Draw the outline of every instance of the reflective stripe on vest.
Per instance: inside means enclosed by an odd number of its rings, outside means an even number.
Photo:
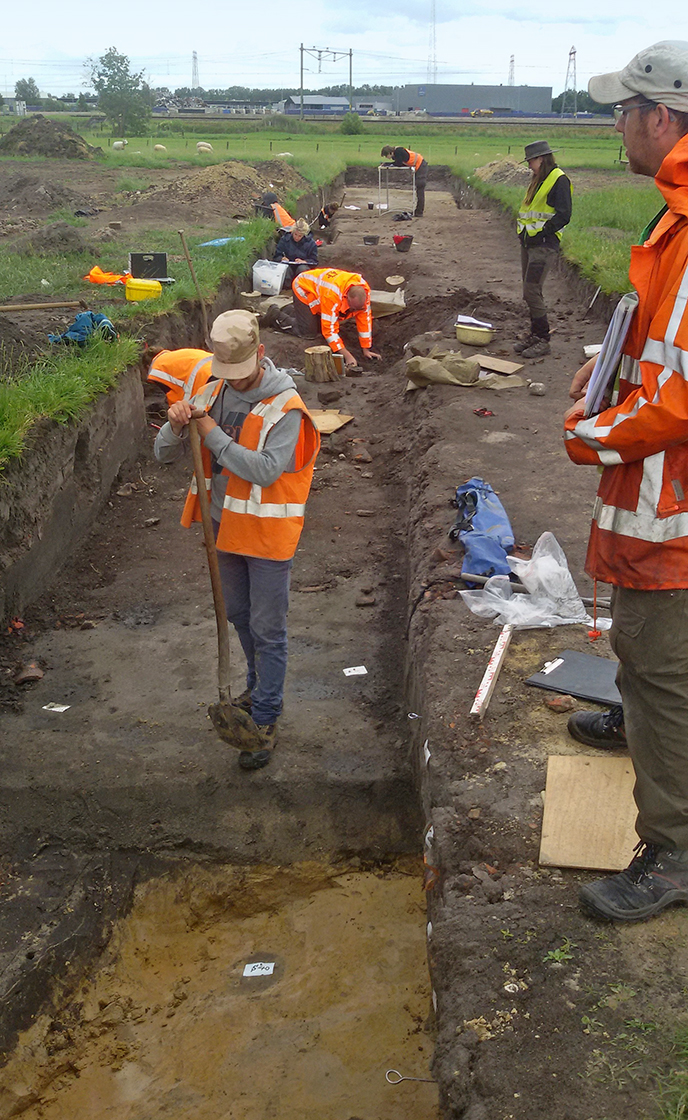
[[[517,220],[517,230],[519,235],[524,229],[529,237],[533,236],[542,231],[546,222],[556,213],[556,209],[547,203],[547,196],[556,182],[564,173],[560,168],[555,167],[539,187],[528,208],[524,198]],[[556,234],[557,238],[561,240],[562,232],[560,229]]]

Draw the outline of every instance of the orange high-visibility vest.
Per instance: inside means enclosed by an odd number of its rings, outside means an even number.
[[[302,423],[295,450],[294,471],[286,471],[270,486],[264,487],[248,482],[224,468],[221,474],[227,478],[227,486],[216,546],[223,551],[275,560],[289,560],[294,555],[303,526],[306,502],[312,481],[314,464],[320,445],[319,433],[304,403],[294,389],[287,389],[254,405],[244,420],[237,443],[251,450],[262,450],[271,429],[289,410],[298,409],[302,414]],[[147,379],[166,385],[168,404],[185,399],[198,408],[208,411],[224,382],[220,379],[211,379],[210,355],[201,350],[162,351],[155,359]],[[196,480],[194,475],[180,521],[185,528],[201,518]],[[210,493],[212,482],[212,456],[202,444],[206,492]]]
[[[413,168],[417,171],[420,167],[423,161],[424,157],[422,155],[413,152],[409,150],[408,153],[410,158],[407,160],[405,165]]]
[[[288,213],[284,207],[277,203],[273,203],[272,206],[273,213],[276,225],[280,228],[289,230],[295,223],[295,219]]]
[[[688,314],[688,135],[681,138],[664,160],[654,180],[669,206],[643,245],[632,247],[629,277],[640,298],[624,348],[618,383],[610,408],[587,419],[571,418],[566,424],[566,449],[573,462],[604,466],[595,504],[586,564],[587,573],[613,585],[640,590],[688,589]]]
[[[190,398],[206,384],[210,375],[212,354],[205,350],[190,349],[162,350],[153,360],[146,380],[162,384],[166,392],[168,405]],[[217,392],[223,382],[217,381]]]
[[[370,304],[370,287],[360,274],[355,274],[332,268],[317,268],[302,273],[293,280],[292,289],[297,298],[321,317],[321,328],[324,339],[335,353],[345,348],[338,331],[339,321],[354,317],[361,347],[366,350],[372,347],[372,316]],[[361,311],[353,311],[349,308],[346,293],[351,286],[361,286],[366,292],[366,305]]]

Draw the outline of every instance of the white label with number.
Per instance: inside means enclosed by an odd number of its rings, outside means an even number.
[[[245,965],[243,972],[243,977],[268,976],[273,974],[275,966],[275,962],[252,962]]]

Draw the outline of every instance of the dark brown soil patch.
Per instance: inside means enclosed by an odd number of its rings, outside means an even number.
[[[68,126],[51,121],[38,114],[19,121],[0,141],[0,153],[16,155],[38,155],[55,158],[82,159],[93,159],[102,149],[92,147],[79,135]]]
[[[38,175],[31,175],[20,172],[0,182],[0,204],[11,212],[16,210],[24,214],[44,214],[61,207],[73,207],[86,205],[87,201],[83,196],[59,183]]]

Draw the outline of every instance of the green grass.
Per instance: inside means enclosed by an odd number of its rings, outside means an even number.
[[[84,348],[66,348],[54,351],[30,367],[15,369],[14,376],[0,383],[0,472],[10,459],[20,456],[26,445],[27,434],[37,421],[46,418],[62,424],[75,420],[88,404],[100,394],[113,387],[124,370],[138,359],[139,345],[135,339],[126,338],[110,343],[95,338]]]
[[[197,298],[177,232],[150,229],[137,232],[135,243],[127,244],[125,250],[119,242],[104,242],[96,262],[90,252],[36,256],[5,252],[0,257],[0,300],[6,300],[20,293],[48,292],[59,297],[83,298],[98,309],[111,290],[116,300],[124,296],[123,288],[108,289],[82,280],[95,262],[105,271],[121,273],[127,269],[129,248],[135,251],[165,251],[169,254],[168,273],[177,283],[165,287],[161,299],[147,304],[148,311],[168,311],[178,299]],[[274,233],[274,224],[262,218],[234,225],[227,235],[245,238],[220,248],[200,248],[199,243],[217,237],[217,230],[187,236],[188,245],[202,292],[208,296],[213,294],[224,277],[242,277],[248,274],[256,257],[264,252],[266,244]],[[111,318],[128,317],[139,305],[113,304]],[[49,280],[49,287],[40,284],[43,279]]]

